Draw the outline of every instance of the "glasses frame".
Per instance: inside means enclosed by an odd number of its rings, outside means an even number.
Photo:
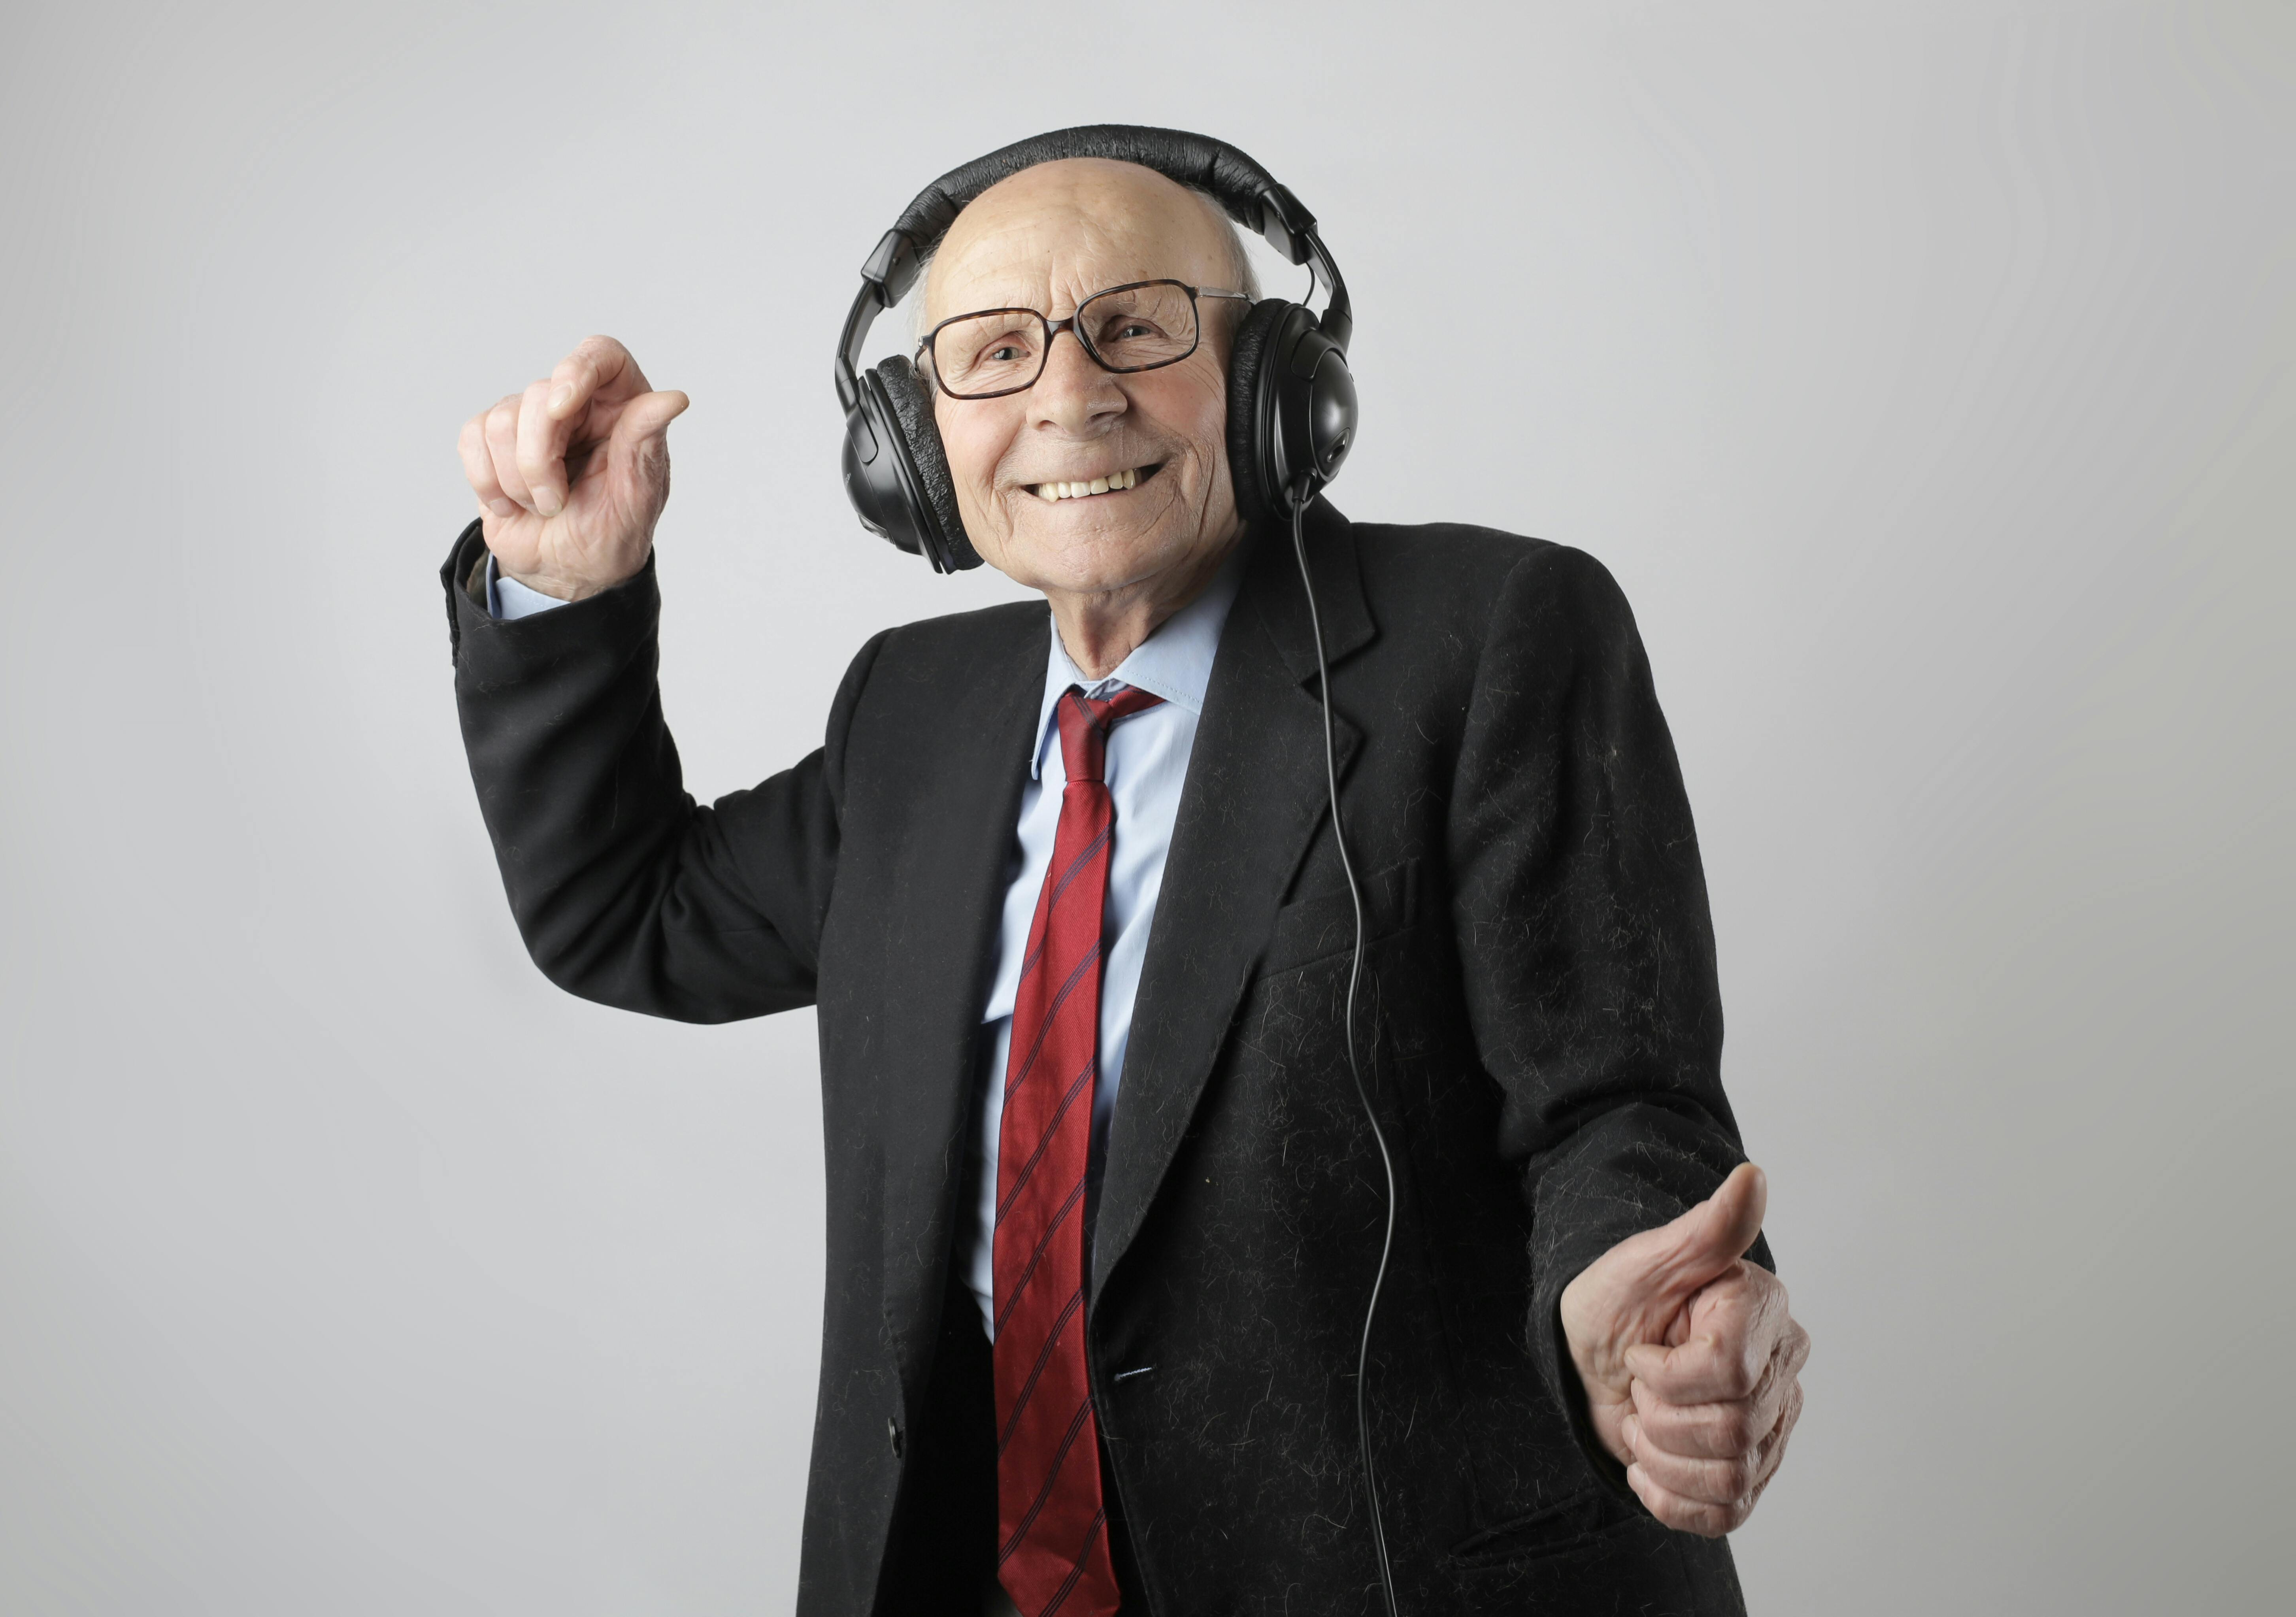
[[[1103,369],[1115,374],[1135,374],[1168,366],[1192,357],[1200,346],[1204,327],[1200,300],[1207,298],[1250,303],[1250,293],[1229,289],[1193,286],[1172,278],[1155,278],[1103,288],[1080,300],[1076,312],[1057,321],[1031,308],[996,308],[955,315],[937,324],[919,341],[912,362],[922,373],[930,374],[934,388],[955,400],[979,401],[1015,395],[1033,387],[1048,364],[1052,342],[1062,330],[1073,333],[1086,355]],[[1084,308],[1102,297],[1159,285],[1175,287],[1188,294],[1195,332],[1188,349],[1169,358],[1139,365],[1114,365],[1100,354],[1077,322]],[[958,392],[947,387],[939,375],[935,344],[940,332],[952,324],[993,315],[1027,316],[1037,321],[1044,332],[1037,370],[1026,383],[984,392]]]

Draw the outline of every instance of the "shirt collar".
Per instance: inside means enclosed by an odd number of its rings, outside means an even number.
[[[1127,686],[1149,691],[1200,718],[1219,639],[1241,583],[1242,546],[1238,546],[1205,591],[1160,626],[1107,677],[1096,681],[1086,677],[1065,652],[1055,620],[1052,627],[1046,682],[1029,768],[1032,778],[1039,778],[1051,738],[1056,734],[1055,708],[1071,685],[1098,699]]]

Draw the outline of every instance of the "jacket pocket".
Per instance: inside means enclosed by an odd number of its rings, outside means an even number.
[[[1453,1565],[1464,1569],[1496,1567],[1586,1548],[1634,1528],[1639,1519],[1616,1506],[1601,1489],[1588,1489],[1475,1535],[1453,1547],[1449,1558]]]
[[[1355,936],[1355,907],[1349,892],[1344,887],[1300,898],[1279,908],[1255,975],[1265,977],[1292,970],[1352,950]],[[1365,876],[1361,882],[1366,947],[1418,924],[1421,907],[1421,860],[1414,857]]]

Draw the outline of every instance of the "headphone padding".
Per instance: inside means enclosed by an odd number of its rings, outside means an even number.
[[[1228,457],[1239,513],[1248,521],[1264,521],[1275,513],[1263,482],[1267,472],[1260,435],[1265,405],[1259,397],[1268,349],[1276,331],[1293,305],[1287,299],[1273,298],[1260,300],[1248,311],[1234,339],[1228,374],[1226,439]]]
[[[980,562],[964,527],[929,391],[908,358],[895,354],[873,367],[908,451],[909,461],[931,515],[947,542],[947,554],[955,569],[969,568]]]

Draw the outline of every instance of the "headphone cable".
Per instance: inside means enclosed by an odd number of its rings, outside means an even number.
[[[1359,1448],[1374,1544],[1388,1617],[1399,1617],[1379,1499],[1368,1421],[1367,1381],[1371,1334],[1390,1255],[1395,1226],[1397,1196],[1392,1157],[1360,1069],[1356,1048],[1356,1005],[1364,962],[1365,926],[1362,892],[1349,853],[1341,816],[1336,769],[1336,751],[1327,655],[1304,542],[1304,513],[1314,488],[1312,480],[1303,476],[1292,501],[1292,541],[1308,608],[1318,673],[1330,812],[1334,839],[1354,910],[1354,945],[1344,1010],[1344,1030],[1349,1070],[1379,1153],[1385,1182],[1385,1227],[1359,1342],[1356,1392]]]

